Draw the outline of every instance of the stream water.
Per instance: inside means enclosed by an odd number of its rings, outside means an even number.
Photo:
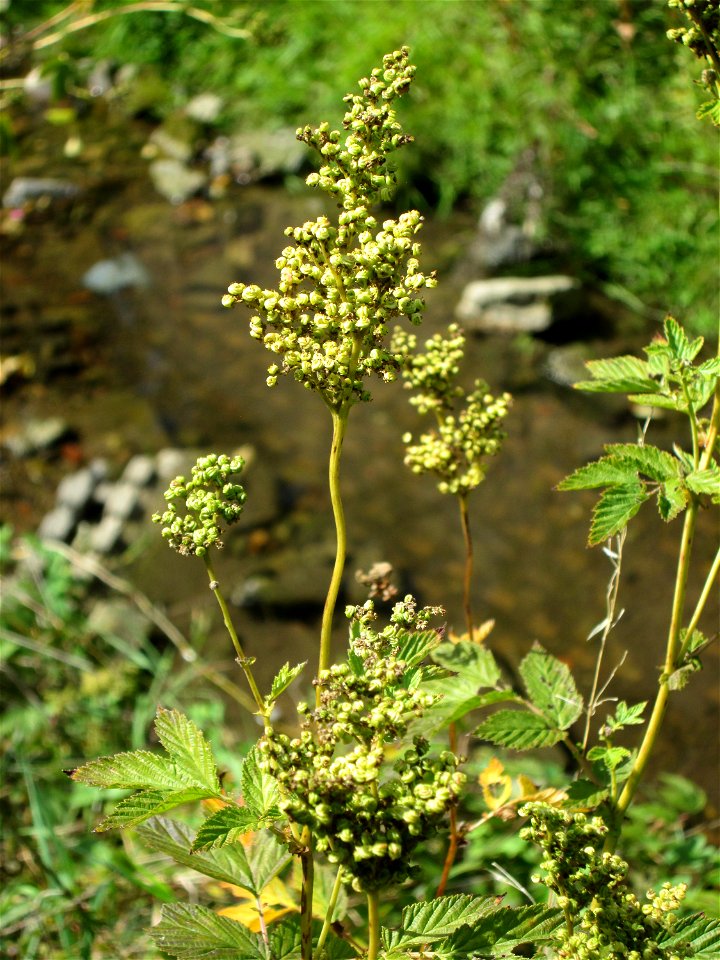
[[[219,571],[237,600],[245,585],[269,570],[293,603],[270,602],[234,611],[248,651],[257,657],[261,686],[284,660],[312,659],[321,615],[314,583],[326,584],[332,522],[324,479],[331,423],[319,400],[287,381],[270,391],[264,384],[268,356],[247,334],[247,314],[222,309],[219,300],[229,282],[243,278],[271,286],[285,226],[318,215],[318,199],[310,190],[258,185],[232,188],[220,201],[192,200],[174,208],[153,190],[137,148],[144,131],[108,127],[102,148],[88,148],[79,171],[88,188],[78,199],[30,214],[4,234],[3,305],[6,353],[32,353],[37,373],[8,391],[4,405],[4,438],[33,420],[61,415],[73,431],[59,458],[6,456],[3,465],[3,515],[20,531],[31,529],[52,504],[57,481],[81,462],[104,456],[118,472],[131,454],[173,446],[228,452],[249,443],[256,459],[248,475],[248,498],[258,497],[257,528],[228,543]],[[570,663],[587,691],[597,648],[584,639],[603,615],[610,565],[600,550],[584,547],[593,495],[559,494],[553,488],[566,473],[602,452],[603,443],[636,440],[638,423],[611,399],[585,398],[541,376],[549,344],[471,336],[466,358],[466,378],[484,377],[495,391],[510,389],[515,395],[506,445],[471,503],[476,552],[474,603],[478,618],[497,620],[490,643],[514,664],[535,640]],[[343,489],[351,543],[350,571],[384,559],[394,564],[401,586],[428,603],[445,605],[449,624],[461,628],[462,540],[455,502],[438,494],[431,480],[413,478],[402,464],[401,434],[420,426],[399,384],[375,387],[373,402],[354,409],[343,456]],[[653,696],[670,608],[679,524],[664,525],[649,505],[632,524],[626,547],[620,605],[627,611],[611,638],[607,669],[629,654],[608,694],[634,702]],[[717,758],[707,748],[716,739],[720,709],[717,644],[686,694],[672,697],[658,766],[692,777],[709,791],[713,817],[718,807]],[[192,610],[211,608],[204,571],[148,540],[123,571],[183,626]],[[462,254],[473,236],[473,221],[462,213],[424,228],[424,264],[440,264],[440,286],[430,294],[423,332],[429,335],[449,323],[467,273]],[[95,262],[130,252],[148,273],[148,286],[101,297],[85,290],[80,279]],[[45,144],[35,141],[21,166],[24,174],[78,177],[78,163],[60,157],[51,131]],[[688,596],[694,601],[714,547],[714,531],[699,536]],[[587,346],[609,354],[640,347],[647,335]],[[669,447],[677,424],[665,419],[652,427],[652,442]],[[218,631],[208,652],[229,662],[224,636]],[[704,625],[712,633],[714,610]]]

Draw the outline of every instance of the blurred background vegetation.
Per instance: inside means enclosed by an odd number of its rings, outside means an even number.
[[[220,127],[273,128],[327,119],[338,122],[337,90],[353,90],[356,80],[387,51],[407,43],[418,68],[416,83],[403,107],[403,123],[416,137],[416,146],[400,155],[402,200],[444,213],[462,204],[479,210],[517,171],[530,167],[542,190],[539,233],[556,265],[641,309],[670,312],[696,329],[713,332],[717,315],[717,137],[709,122],[700,125],[693,117],[704,96],[690,78],[699,68],[687,51],[667,40],[666,30],[680,21],[662,0],[422,0],[154,0],[74,0],[5,0],[2,18],[25,58],[41,64],[61,94],[84,64],[100,59],[142,65],[154,82],[155,100],[148,107],[162,117],[198,92],[218,92],[224,99]]]
[[[663,0],[131,0],[0,0],[0,89],[14,107],[0,125],[0,140],[11,159],[24,149],[15,122],[23,110],[23,80],[33,69],[52,83],[54,105],[80,112],[90,97],[86,79],[98,62],[139,67],[124,107],[155,125],[172,117],[195,95],[212,91],[223,99],[212,133],[292,127],[326,118],[339,124],[338,91],[347,91],[388,51],[407,43],[418,68],[416,82],[402,107],[403,125],[417,138],[414,147],[399,154],[402,205],[409,202],[441,218],[461,208],[478,216],[489,200],[529,173],[541,189],[537,235],[549,268],[569,272],[650,320],[670,311],[695,330],[712,334],[717,322],[717,132],[693,117],[704,96],[691,80],[697,63],[664,34],[676,21]],[[231,777],[239,747],[228,726],[218,687],[234,696],[219,667],[198,684],[198,665],[185,659],[135,591],[120,595],[102,577],[32,539],[16,539],[7,527],[0,538],[3,603],[1,622],[3,700],[0,811],[3,816],[0,951],[13,958],[143,958],[157,955],[143,931],[152,923],[152,902],[184,897],[197,877],[171,874],[129,838],[96,838],[90,832],[99,817],[97,793],[67,780],[61,770],[88,757],[143,746],[157,702],[181,707],[207,731]],[[704,792],[679,777],[665,776],[660,788],[633,809],[625,853],[634,866],[638,890],[670,879],[690,882],[689,908],[713,910],[720,878],[716,852],[704,835]],[[536,858],[518,839],[515,825],[491,820],[472,835],[457,882],[478,894],[505,894],[509,904],[528,883]],[[550,762],[532,770],[524,758],[517,769],[544,785],[562,781],[562,772]],[[192,628],[192,646],[202,657],[207,625],[198,621]],[[431,885],[437,861],[429,858],[422,870]],[[469,814],[483,815],[479,796]],[[216,903],[230,894],[214,889]],[[477,773],[489,757],[477,756]]]

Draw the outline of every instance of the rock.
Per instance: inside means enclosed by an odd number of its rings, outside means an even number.
[[[3,207],[8,208],[14,208],[21,207],[31,201],[37,200],[42,197],[48,197],[52,199],[65,199],[74,197],[80,193],[80,188],[70,181],[53,178],[15,177],[3,195]]]
[[[191,118],[199,123],[210,124],[214,123],[218,117],[223,105],[222,99],[216,94],[209,92],[196,95],[185,105],[185,113]]]
[[[58,505],[65,506],[76,512],[80,516],[92,499],[99,480],[90,468],[83,468],[63,478],[57,488],[56,497]]]
[[[154,480],[156,473],[156,466],[153,458],[146,455],[139,454],[132,457],[123,471],[121,478],[121,482],[139,487],[146,487]]]
[[[129,519],[138,512],[140,504],[140,498],[138,489],[134,484],[120,482],[108,485],[104,493],[104,505],[103,520],[109,516],[125,520]]]
[[[43,106],[49,104],[53,96],[53,90],[52,81],[41,67],[35,67],[24,77],[22,85],[24,94],[32,103]]]
[[[561,275],[528,278],[520,277],[497,278],[470,282],[464,289],[456,309],[456,315],[467,329],[483,332],[495,332],[508,334],[541,332],[551,326],[554,318],[554,298],[578,289],[579,285],[574,278]]]
[[[123,521],[120,517],[108,515],[102,517],[100,523],[90,529],[88,540],[90,549],[101,554],[108,554],[112,552],[122,543]]]
[[[565,387],[572,387],[577,381],[590,379],[590,375],[584,363],[588,358],[588,351],[584,345],[572,343],[567,345],[556,347],[549,351],[544,361],[542,368],[544,375],[553,382]]]
[[[191,159],[193,151],[191,144],[179,138],[172,135],[161,127],[156,129],[150,136],[150,141],[165,157],[177,160],[185,164]]]
[[[4,438],[3,444],[16,458],[24,457],[50,448],[62,440],[69,432],[69,426],[64,420],[58,417],[54,417],[42,420],[31,419],[26,422],[21,429]]]
[[[173,448],[167,448],[159,451],[155,458],[158,480],[165,486],[177,476],[189,476],[191,468],[195,463],[199,454],[195,451]]]
[[[150,175],[157,190],[173,204],[181,203],[199,191],[208,182],[205,174],[199,171],[188,169],[183,163],[176,159],[160,159],[153,161],[150,165]]]
[[[77,524],[78,520],[77,512],[65,504],[60,504],[44,516],[38,528],[37,533],[40,538],[65,542],[69,542]]]
[[[124,253],[114,259],[98,261],[82,276],[82,283],[85,288],[97,294],[107,296],[129,287],[143,288],[150,285],[150,277],[144,267],[132,253]]]
[[[275,131],[252,131],[233,135],[227,145],[227,167],[239,182],[248,182],[270,176],[296,173],[301,167],[307,156],[307,150],[304,144],[297,140],[294,130],[283,129]],[[221,172],[216,159],[214,168]]]

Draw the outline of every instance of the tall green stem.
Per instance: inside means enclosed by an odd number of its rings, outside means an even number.
[[[312,848],[312,839],[309,829],[305,826],[301,838],[304,848],[300,854],[302,873],[302,882],[300,908],[301,914],[301,950],[302,960],[312,960],[313,949],[312,936],[313,902],[314,872],[314,864]]]
[[[338,411],[331,410],[333,425],[332,445],[329,461],[329,485],[332,507],[336,530],[336,555],[333,571],[324,606],[321,629],[318,675],[329,667],[333,617],[343,573],[346,554],[346,526],[340,491],[340,462],[342,447],[348,420],[348,407]],[[316,701],[319,705],[321,688],[319,684],[316,689]]]
[[[692,502],[685,515],[676,578],[670,626],[668,636],[665,661],[652,713],[630,775],[624,787],[616,806],[618,824],[613,835],[609,837],[609,847],[614,848],[619,835],[619,821],[631,803],[655,746],[664,717],[670,692],[669,679],[676,667],[690,558],[697,517],[697,504]]]
[[[367,960],[377,960],[379,950],[380,940],[379,901],[379,895],[377,891],[367,893],[368,911],[368,922],[369,934]]]
[[[317,943],[318,953],[324,945],[326,939],[331,927],[333,915],[336,907],[338,898],[342,888],[343,869],[341,866],[337,872],[327,909],[326,915],[324,921]]]
[[[245,675],[260,715],[266,717],[266,710],[264,702],[254,678],[251,668],[252,660],[246,657],[234,627],[226,601],[222,593],[209,556],[205,553],[204,560],[210,583],[210,587],[213,592],[220,607],[225,625],[234,647],[237,657],[237,661]]]
[[[463,493],[458,496],[465,549],[464,581],[463,588],[463,602],[466,625],[469,639],[473,640],[473,618],[471,598],[471,590],[473,571],[473,547],[467,499],[467,494]]]

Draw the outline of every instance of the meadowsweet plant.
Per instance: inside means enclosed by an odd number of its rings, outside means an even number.
[[[267,384],[274,387],[280,375],[288,375],[319,394],[331,413],[333,426],[329,480],[337,537],[336,559],[323,617],[318,672],[329,666],[332,620],[345,562],[346,528],[339,486],[340,453],[351,407],[371,397],[365,381],[373,375],[388,383],[397,377],[402,357],[390,344],[389,328],[402,317],[419,324],[424,302],[420,292],[435,285],[435,275],[420,270],[418,234],[423,219],[415,209],[379,223],[373,207],[392,195],[396,178],[389,163],[390,155],[412,139],[404,134],[393,109],[394,101],[408,90],[414,74],[407,47],[386,56],[381,66],[359,82],[361,93],[344,97],[349,106],[343,120],[344,134],[323,123],[316,130],[308,126],[297,131],[297,136],[320,154],[322,166],[306,180],[336,200],[340,210],[335,224],[326,215],[285,231],[291,242],[275,262],[280,274],[277,290],[239,282],[232,284],[222,302],[228,307],[240,302],[251,310],[250,333],[279,359],[268,368]]]
[[[691,680],[708,639],[698,628],[720,568],[719,551],[694,602],[686,596],[693,538],[702,506],[719,503],[720,357],[704,359],[702,339],[692,340],[672,317],[641,358],[626,356],[591,362],[583,390],[625,392],[633,401],[677,413],[687,422],[689,443],[664,451],[649,444],[645,430],[637,444],[617,444],[564,480],[560,489],[600,489],[590,531],[590,544],[606,544],[613,566],[604,620],[592,634],[603,637],[592,689],[584,696],[566,664],[535,644],[510,683],[473,624],[469,600],[473,570],[466,498],[485,476],[488,458],[500,449],[510,397],[494,397],[479,380],[468,393],[457,381],[465,340],[457,326],[430,339],[420,352],[413,336],[396,329],[401,318],[417,324],[423,304],[419,294],[435,277],[420,270],[416,237],[421,219],[415,210],[380,223],[373,210],[395,185],[388,157],[408,140],[393,113],[394,100],[408,89],[414,71],[406,48],[391,53],[349,97],[343,135],[326,124],[297,133],[321,155],[321,168],[307,179],[339,202],[337,223],[324,216],[286,231],[292,242],[276,262],[281,275],[275,291],[235,282],[223,302],[251,308],[250,332],[277,357],[267,372],[269,387],[285,374],[319,395],[331,414],[330,493],[337,534],[337,553],[318,642],[318,667],[305,686],[315,690],[314,705],[299,703],[292,718],[285,698],[281,723],[274,707],[306,667],[285,663],[266,692],[259,690],[213,567],[212,554],[243,508],[242,459],[209,454],[169,486],[166,509],[154,517],[171,549],[203,561],[263,730],[243,759],[239,783],[222,774],[205,734],[183,713],[159,707],[154,728],[161,750],[140,750],[92,760],[72,772],[75,781],[126,792],[96,829],[136,827],[144,843],[183,866],[239,890],[255,910],[240,920],[203,904],[167,903],[151,935],[162,952],[179,960],[442,960],[470,960],[515,956],[644,960],[718,956],[720,920],[679,916],[683,889],[670,886],[640,901],[628,887],[627,866],[617,852],[624,816],[647,769],[670,698]],[[435,416],[435,428],[408,444],[407,461],[413,471],[434,473],[442,493],[458,496],[466,539],[466,637],[446,636],[441,607],[421,607],[411,595],[395,603],[384,626],[372,600],[346,609],[348,640],[345,657],[330,664],[330,636],[347,546],[340,488],[340,453],[351,407],[370,398],[368,379],[394,380],[401,371],[421,416]],[[455,725],[500,749],[527,750],[557,746],[566,752],[571,769],[565,787],[544,791],[524,777],[520,793],[529,822],[523,839],[540,846],[544,856],[538,901],[515,909],[467,890],[445,895],[463,839],[492,815],[516,816],[519,806],[496,758],[478,783],[489,811],[479,819],[463,818],[463,791],[471,786],[461,767]],[[664,521],[684,517],[664,665],[646,725],[646,703],[614,702],[598,731],[595,722],[613,675],[602,676],[602,650],[615,623],[624,531],[645,501],[654,501]],[[399,911],[395,899],[415,878],[415,861],[442,846],[438,876]],[[381,564],[363,578],[375,596],[390,598],[389,571]],[[642,725],[645,731],[637,749],[617,736]],[[189,820],[167,814],[192,803]]]
[[[402,330],[397,332],[394,342],[396,348],[404,357],[403,372],[404,386],[413,392],[410,402],[421,414],[432,415],[437,423],[415,440],[411,431],[402,435],[406,448],[405,463],[414,474],[430,474],[437,478],[438,492],[457,496],[465,545],[464,603],[466,630],[472,640],[474,629],[471,596],[473,576],[473,546],[467,497],[484,481],[490,457],[498,453],[505,438],[502,422],[509,412],[512,399],[509,393],[494,397],[483,380],[475,380],[471,391],[467,393],[458,381],[460,364],[464,356],[465,336],[459,325],[451,324],[446,335],[436,334],[426,342],[422,351],[417,351],[417,336]]]

